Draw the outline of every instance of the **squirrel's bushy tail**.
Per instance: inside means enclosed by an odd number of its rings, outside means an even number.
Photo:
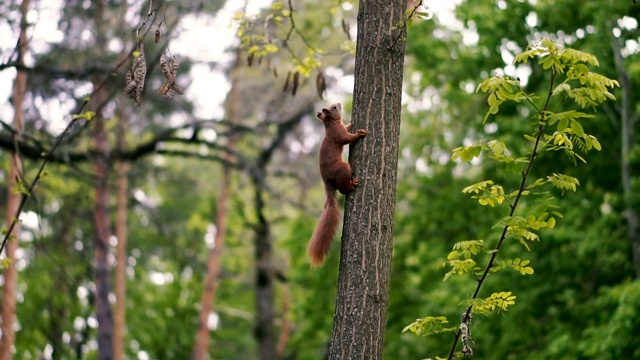
[[[336,194],[336,190],[329,185],[325,184],[325,188],[326,196],[323,211],[309,243],[308,248],[308,255],[311,263],[314,267],[322,264],[323,260],[329,249],[340,222],[340,212]]]

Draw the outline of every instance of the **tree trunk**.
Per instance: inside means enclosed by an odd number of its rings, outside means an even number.
[[[128,165],[123,162],[119,162],[116,167],[117,175],[116,185],[117,187],[117,194],[116,235],[117,239],[116,254],[115,287],[116,302],[114,308],[114,359],[119,360],[124,359],[124,342],[126,330],[126,277],[127,255],[127,196],[128,186],[127,171]],[[120,122],[118,128],[118,145],[120,150],[122,150],[126,124],[123,111],[120,111]]]
[[[221,270],[222,252],[224,248],[224,242],[227,230],[227,223],[229,208],[229,200],[232,189],[231,182],[232,169],[222,163],[222,182],[216,208],[217,213],[215,218],[216,232],[214,239],[214,245],[209,254],[207,265],[207,273],[205,278],[204,287],[201,303],[201,307],[193,354],[192,356],[193,360],[205,360],[208,353],[209,341],[209,337],[208,318],[213,311],[220,271]],[[227,111],[227,115],[231,124],[236,124],[240,123],[239,115],[240,99],[240,86],[238,82],[236,73],[241,66],[240,51],[236,52],[236,58],[234,66],[231,72],[231,88]],[[228,140],[226,147],[231,150],[235,150],[236,136],[231,135]],[[227,152],[226,159],[231,161],[231,157]]]
[[[109,95],[106,89],[102,88],[93,95],[89,106],[96,112],[96,116],[92,123],[94,127],[94,145],[96,156],[94,163],[95,181],[94,185],[95,191],[95,210],[94,214],[95,224],[95,280],[96,284],[95,301],[98,324],[97,334],[98,350],[98,359],[103,360],[113,360],[113,323],[111,306],[108,299],[110,290],[110,267],[107,257],[109,250],[109,239],[111,235],[109,209],[109,191],[108,186],[109,164],[107,159],[108,153],[108,142],[105,129],[105,120],[102,114],[102,109],[109,99]],[[106,45],[104,20],[105,12],[105,3],[101,0],[96,0],[95,5],[96,33],[96,43],[95,54],[99,59],[105,54],[102,46]],[[100,80],[96,78],[93,82],[94,90],[100,86]]]
[[[635,136],[634,124],[637,120],[637,117],[632,116],[631,110],[632,102],[632,87],[629,76],[624,66],[624,59],[622,55],[620,40],[613,35],[611,31],[613,27],[614,22],[609,22],[611,41],[612,53],[621,88],[621,111],[620,115],[622,144],[621,149],[621,176],[623,191],[623,195],[625,202],[625,215],[627,222],[627,231],[632,250],[632,260],[636,278],[640,278],[640,220],[635,205],[634,197],[637,196],[633,190],[632,178],[633,176],[630,161],[630,157]]]
[[[107,141],[104,126],[104,120],[98,115],[94,120],[94,145],[99,154],[94,164],[94,169],[96,177],[95,184],[95,192],[96,200],[94,216],[95,220],[95,265],[96,287],[95,300],[98,324],[98,337],[99,359],[113,359],[113,329],[111,308],[108,298],[110,290],[110,268],[107,258],[109,250],[110,226],[109,212],[108,175],[109,170],[106,158]]]
[[[116,190],[117,194],[116,205],[116,235],[117,239],[116,252],[116,265],[114,283],[116,300],[114,306],[113,352],[115,360],[120,360],[125,359],[126,315],[126,281],[128,226],[127,228],[128,186],[128,163],[121,161],[116,164]],[[118,121],[116,146],[120,152],[124,151],[128,119],[124,110],[125,104],[120,100],[117,110]],[[120,6],[120,18],[125,19],[128,9],[128,3],[124,0]],[[121,52],[120,57],[120,61],[125,61],[129,54],[126,45]]]
[[[388,302],[391,268],[397,169],[405,37],[401,24],[406,7],[406,1],[362,0],[359,7],[355,68],[354,106],[352,120],[353,130],[362,128],[368,130],[368,135],[354,145],[350,153],[354,176],[360,179],[360,187],[347,198],[345,209],[345,221],[342,238],[342,247],[334,325],[329,348],[329,359],[381,359]]]
[[[278,147],[282,145],[288,133],[299,124],[304,115],[309,113],[309,109],[305,105],[295,114],[279,123],[275,134],[269,145],[260,152],[256,165],[248,169],[254,189],[254,204],[257,223],[253,225],[255,236],[256,289],[257,321],[255,332],[255,336],[258,343],[258,358],[262,360],[270,360],[277,359],[277,338],[274,325],[275,314],[274,297],[275,291],[274,287],[275,279],[274,258],[270,223],[265,214],[266,207],[265,198],[268,189],[266,183],[267,173],[266,169]]]
[[[290,292],[288,283],[282,286],[281,297],[282,304],[281,311],[281,328],[278,342],[277,347],[277,355],[279,359],[284,358],[285,351],[287,347],[291,333],[291,323],[288,315],[290,308]]]
[[[20,225],[17,221],[10,235],[6,248],[6,258],[9,262],[3,272],[4,278],[4,283],[2,296],[1,325],[2,337],[0,341],[0,360],[10,360],[13,356],[13,348],[15,341],[15,336],[13,326],[15,317],[17,272],[15,254],[19,245]],[[19,216],[18,211],[21,200],[21,194],[14,191],[22,177],[22,168],[19,150],[17,148],[9,154],[9,169],[7,183],[8,187],[7,204],[5,211],[7,228],[13,221],[15,216]],[[13,95],[14,113],[13,128],[18,131],[22,131],[24,119],[23,103],[26,92],[26,79],[27,75],[25,71],[18,71],[14,84]],[[21,19],[17,62],[23,64],[28,42],[26,32],[28,24],[26,19],[30,0],[23,0],[21,7]],[[13,138],[16,143],[19,135],[14,133]]]
[[[273,248],[271,242],[270,224],[267,220],[264,212],[265,208],[264,196],[265,192],[264,181],[266,174],[261,168],[258,173],[252,176],[254,184],[254,200],[258,222],[255,226],[255,249],[256,271],[256,292],[257,322],[255,330],[255,336],[258,343],[258,359],[263,360],[273,360],[277,358],[276,343],[277,339],[275,334],[274,323],[275,316],[274,311],[274,284],[273,261]]]
[[[217,286],[221,267],[222,253],[227,224],[229,195],[231,191],[230,181],[231,171],[226,165],[223,170],[223,176],[220,194],[217,202],[216,227],[216,232],[214,240],[214,245],[210,252],[207,263],[207,271],[201,303],[201,307],[195,345],[193,355],[193,360],[204,360],[207,358],[209,341],[209,334],[208,319],[214,308],[214,304]]]

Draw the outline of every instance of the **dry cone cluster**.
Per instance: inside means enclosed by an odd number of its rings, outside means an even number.
[[[134,54],[134,59],[131,66],[126,75],[126,83],[124,93],[129,95],[134,101],[137,106],[141,106],[142,95],[147,69],[145,59],[143,42],[138,44],[138,50]]]
[[[130,68],[127,72],[126,77],[126,84],[124,89],[124,93],[129,95],[134,101],[137,106],[141,106],[142,95],[147,69],[144,52],[144,45],[139,42],[138,49],[133,53],[134,59]],[[160,65],[165,81],[157,92],[167,98],[172,98],[175,93],[183,94],[184,90],[176,82],[179,63],[176,57],[165,53],[160,57]]]
[[[165,97],[170,98],[177,92],[179,94],[183,94],[184,90],[176,83],[177,71],[179,66],[179,62],[175,56],[171,56],[167,57],[164,52],[160,60],[160,65],[165,81],[157,92]]]

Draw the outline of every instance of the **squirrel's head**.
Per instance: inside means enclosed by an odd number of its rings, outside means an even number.
[[[334,103],[336,104],[332,104],[329,108],[323,108],[321,112],[317,112],[316,116],[321,120],[324,122],[330,121],[332,120],[341,119],[341,104],[339,103]]]

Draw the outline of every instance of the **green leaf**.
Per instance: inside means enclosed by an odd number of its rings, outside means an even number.
[[[5,270],[8,269],[12,261],[12,259],[10,258],[2,258],[4,259],[0,260],[0,268],[5,269]]]
[[[598,140],[594,136],[590,135],[589,134],[589,138],[590,140],[592,145],[596,150],[601,151],[601,146]]]
[[[564,131],[567,128],[569,120],[565,118],[562,119],[558,121],[557,130],[560,132]]]
[[[571,86],[569,84],[565,83],[561,83],[553,90],[552,95],[554,96],[564,92],[568,92],[571,90]]]
[[[571,124],[571,128],[577,136],[583,137],[586,135],[582,126],[578,121],[572,120]]]
[[[74,114],[71,118],[75,120],[80,119],[86,119],[87,121],[91,121],[96,115],[97,114],[93,111],[86,111],[80,114]]]
[[[564,62],[571,63],[585,63],[596,66],[600,66],[596,56],[585,52],[570,48],[565,48],[562,52],[562,58]],[[586,65],[580,64],[580,65],[586,67]]]
[[[452,154],[452,160],[455,160],[459,158],[463,161],[466,162],[470,161],[481,154],[482,150],[482,145],[470,145],[472,146],[460,147],[453,149]]]
[[[554,219],[553,217],[549,219],[547,223],[547,227],[550,228],[550,229],[555,227],[555,222],[556,224],[555,217]]]
[[[426,336],[441,333],[457,333],[457,327],[445,327],[449,322],[447,318],[443,316],[428,316],[421,319],[418,319],[412,323],[406,326],[402,331],[403,333],[408,331],[412,332],[418,336]]]
[[[485,180],[487,181],[482,181],[468,186],[464,188],[463,188],[462,192],[465,193],[470,193],[472,192],[477,194],[483,190],[488,186],[493,185],[493,181],[491,180]]]
[[[578,184],[579,186],[579,181],[577,178],[562,174],[553,174],[552,176],[548,176],[547,179],[551,184],[558,188],[563,190],[567,190],[576,191]]]

